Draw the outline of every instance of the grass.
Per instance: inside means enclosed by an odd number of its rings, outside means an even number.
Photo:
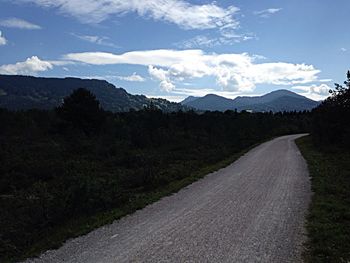
[[[314,263],[323,262],[331,263],[336,262],[350,262],[350,151],[334,147],[315,147],[311,137],[307,136],[297,140],[298,146],[307,162],[311,178],[313,195],[306,226],[308,234],[308,239],[304,255],[305,261]]]
[[[133,199],[124,206],[116,209],[87,218],[75,218],[66,224],[60,227],[48,235],[50,238],[44,238],[39,242],[34,244],[22,255],[17,258],[9,260],[23,260],[30,257],[34,257],[46,250],[60,247],[67,239],[77,237],[88,233],[97,228],[110,223],[128,214],[130,214],[164,197],[177,192],[184,187],[202,178],[209,173],[216,171],[229,165],[251,149],[259,144],[256,144],[225,159],[212,165],[208,165],[193,173],[190,176],[183,179],[172,182],[165,187],[153,191],[140,193],[134,196]]]

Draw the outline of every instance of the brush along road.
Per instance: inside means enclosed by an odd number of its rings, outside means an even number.
[[[306,163],[294,142],[295,139],[304,135],[291,135],[276,138],[253,149],[229,166],[211,174],[176,193],[142,209],[111,224],[100,228],[84,236],[67,241],[60,249],[47,252],[31,262],[118,262],[275,262],[301,262],[302,243],[305,239],[304,220],[311,195],[310,185]]]

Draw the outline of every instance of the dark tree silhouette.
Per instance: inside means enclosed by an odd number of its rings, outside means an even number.
[[[87,134],[93,134],[98,133],[104,121],[104,112],[100,105],[99,101],[97,100],[95,95],[88,90],[83,88],[78,88],[80,89],[75,90],[71,95],[65,98],[63,104],[56,109],[56,111],[59,117],[74,127],[83,130]]]
[[[339,84],[335,84],[335,89],[330,91],[331,96],[322,102],[320,106],[313,110],[313,134],[315,139],[318,143],[327,144],[334,144],[341,145],[346,147],[350,146],[350,70],[347,73],[347,79],[348,80],[344,81],[345,86]]]
[[[117,113],[104,112],[93,94],[85,89],[78,89],[65,99],[62,105],[53,112],[42,110],[16,111],[0,110],[0,262],[15,261],[39,244],[53,244],[53,237],[56,233],[65,238],[76,233],[82,228],[66,227],[73,222],[75,226],[84,225],[92,218],[99,218],[103,213],[125,209],[131,211],[144,202],[149,202],[148,193],[153,192],[157,194],[197,176],[198,172],[257,143],[277,135],[307,132],[310,120],[308,112],[260,113],[241,113],[236,111],[195,113],[194,111],[165,113],[159,110],[157,105],[151,104],[143,110]]]

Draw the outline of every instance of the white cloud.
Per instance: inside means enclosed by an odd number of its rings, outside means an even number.
[[[112,82],[117,81],[115,80],[120,80],[141,82],[145,81],[145,80],[142,76],[138,75],[135,73],[131,74],[133,75],[127,76],[108,75],[75,75],[69,74],[65,75],[65,77],[69,77],[87,79],[91,79],[106,80]]]
[[[307,86],[295,86],[291,88],[293,89],[302,91],[300,93],[300,94],[308,97],[315,100],[322,100],[326,98],[330,95],[329,90],[331,89],[328,85],[323,83],[324,84],[319,85],[315,85],[315,84]]]
[[[7,41],[5,37],[3,36],[1,30],[0,33],[0,47],[2,45],[6,45],[7,43]]]
[[[249,34],[243,35],[234,33],[234,29],[232,31],[229,35],[228,32],[222,31],[221,32],[221,36],[217,37],[208,37],[204,35],[199,35],[189,39],[176,43],[175,42],[175,46],[188,49],[202,47],[212,47],[221,45],[226,44],[224,45],[229,45],[257,38],[253,34]]]
[[[18,62],[15,64],[9,64],[0,66],[0,74],[21,75],[19,74],[28,75],[34,74],[38,72],[46,71],[53,68],[53,64],[47,61],[40,60],[37,56],[32,56],[32,57],[23,62]]]
[[[12,28],[24,29],[29,30],[34,30],[41,29],[41,26],[37,25],[22,19],[16,18],[12,17],[14,18],[10,18],[3,20],[0,21],[0,26]]]
[[[333,80],[331,79],[320,79],[319,82],[330,82]]]
[[[347,49],[343,47],[340,49],[342,52],[346,52],[347,50]]]
[[[189,61],[194,58],[200,58],[204,53],[200,50],[184,50],[180,51],[174,50],[161,49],[157,50],[136,51],[128,52],[119,55],[111,53],[101,52],[94,52],[72,53],[68,54],[64,56],[65,59],[70,60],[82,62],[89,64],[99,65],[116,64],[122,64],[149,65],[170,66],[175,63],[179,63],[185,60]]]
[[[132,0],[128,1],[122,0],[37,0],[17,0],[17,2],[25,2],[34,3],[40,6],[48,8],[56,8],[61,12],[77,18],[84,23],[99,23],[114,15],[121,15],[132,12],[137,13],[139,16],[172,23],[186,29],[201,29],[220,28],[225,26],[232,27],[237,27],[238,23],[233,16],[239,9],[233,5],[223,9],[214,2],[210,4],[196,5],[190,3],[184,0],[152,0],[142,1]]]
[[[117,79],[131,82],[144,82],[145,80],[142,76],[138,75],[135,71],[132,75],[128,76],[118,76],[116,77]]]
[[[80,35],[72,33],[72,35],[82,40],[92,43],[100,45],[112,47],[117,48],[119,47],[113,43],[109,41],[109,38],[104,36],[100,37],[101,36],[84,35]]]
[[[317,76],[320,70],[316,69],[311,65],[280,62],[270,63],[256,63],[256,56],[251,56],[246,53],[236,54],[219,54],[213,53],[207,54],[200,50],[148,50],[144,51],[134,51],[121,54],[117,54],[98,52],[74,53],[65,55],[64,59],[97,65],[116,64],[130,64],[147,66],[149,74],[155,79],[160,80],[160,86],[163,90],[170,91],[175,88],[174,82],[189,80],[195,78],[214,77],[218,85],[223,89],[227,91],[253,91],[257,83],[258,84],[293,85],[311,83],[319,80]]]
[[[172,93],[177,94],[182,94],[187,97],[187,96],[202,97],[209,94],[214,94],[228,98],[234,99],[235,98],[239,95],[244,95],[240,92],[234,92],[224,91],[220,91],[210,88],[198,88],[194,89],[182,88],[177,88],[173,90]],[[250,96],[254,96],[255,94],[251,95],[253,94],[249,93]]]
[[[258,11],[253,12],[254,14],[259,16],[263,18],[269,18],[271,15],[276,13],[282,10],[281,8],[268,8],[270,9],[266,9]]]
[[[174,89],[175,89],[175,85],[171,82],[168,72],[168,71],[161,69],[156,68],[149,64],[148,71],[151,76],[152,77],[160,81],[160,83],[159,85],[161,89],[166,91],[169,92]]]
[[[187,40],[185,40],[175,44],[177,46],[181,48],[191,49],[190,48],[205,46],[206,47],[213,47],[221,44],[219,39],[217,38],[210,38],[204,35],[200,35],[196,36]]]
[[[238,96],[261,96],[265,94],[251,93],[246,93],[234,92],[220,91],[210,88],[201,88],[191,89],[177,88],[171,91],[172,94],[166,95],[146,95],[147,97],[152,98],[162,98],[175,102],[180,102],[182,101],[189,96],[200,97],[202,97],[209,94],[215,94],[219,96],[225,97],[230,99],[234,99]]]
[[[76,62],[63,60],[49,60],[45,62],[49,62],[51,65],[56,66],[74,65],[76,64]]]
[[[180,102],[184,100],[187,96],[185,95],[165,95],[167,96],[161,95],[146,95],[146,97],[151,98],[155,98],[155,99],[159,98],[161,99],[165,99],[172,102]]]

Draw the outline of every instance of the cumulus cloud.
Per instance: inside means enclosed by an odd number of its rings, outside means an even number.
[[[169,74],[169,72],[165,70],[156,68],[151,65],[148,67],[148,71],[150,75],[150,76],[160,81],[160,83],[159,85],[162,90],[169,92],[175,89],[175,85],[171,82]]]
[[[118,46],[111,42],[110,42],[108,37],[102,36],[85,35],[81,35],[72,33],[72,35],[82,40],[99,45],[107,46],[111,47],[118,48]]]
[[[342,52],[346,52],[347,50],[347,49],[343,47],[340,49]]]
[[[175,24],[186,29],[201,29],[220,28],[226,26],[232,27],[237,26],[237,22],[233,16],[239,9],[233,5],[226,8],[220,7],[214,2],[210,4],[196,5],[190,3],[184,0],[150,0],[144,1],[106,0],[19,0],[16,2],[26,2],[33,3],[40,6],[48,8],[56,8],[61,12],[75,17],[85,23],[99,23],[114,15],[121,15],[132,12],[137,14],[142,17],[150,18],[159,21],[163,21]]]
[[[7,41],[5,37],[3,36],[1,30],[0,33],[0,47],[2,45],[6,45],[7,43]]]
[[[316,69],[311,65],[280,62],[266,63],[257,63],[257,58],[246,53],[237,54],[231,53],[227,54],[205,53],[201,50],[148,50],[144,51],[136,51],[118,54],[99,52],[72,53],[64,56],[64,59],[97,65],[118,64],[130,64],[147,66],[149,74],[155,79],[160,81],[160,87],[167,91],[173,90],[176,82],[197,78],[210,77],[214,77],[217,83],[223,90],[232,91],[253,91],[257,83],[258,84],[293,85],[310,83],[318,80],[317,74],[321,71]]]
[[[270,9],[266,9],[258,11],[253,12],[254,14],[259,16],[260,17],[265,18],[269,18],[271,15],[276,13],[282,10],[281,8],[268,8]]]
[[[16,28],[20,29],[33,30],[41,29],[41,26],[34,24],[25,20],[13,17],[14,18],[10,18],[3,20],[0,21],[0,26],[11,28]]]
[[[301,94],[316,100],[322,100],[329,96],[330,95],[329,91],[332,89],[326,84],[322,83],[321,85],[314,85],[316,84],[305,86],[295,86],[291,88],[297,90],[301,91]]]
[[[32,56],[25,61],[23,62],[18,62],[14,64],[9,64],[0,66],[0,74],[18,75],[22,74],[25,75],[29,75],[37,73],[37,72],[41,72],[46,71],[53,68],[53,64],[47,61],[40,60],[37,56]]]
[[[128,76],[117,76],[116,78],[120,80],[132,82],[144,82],[145,80],[142,76],[138,75],[135,71],[132,75]]]

